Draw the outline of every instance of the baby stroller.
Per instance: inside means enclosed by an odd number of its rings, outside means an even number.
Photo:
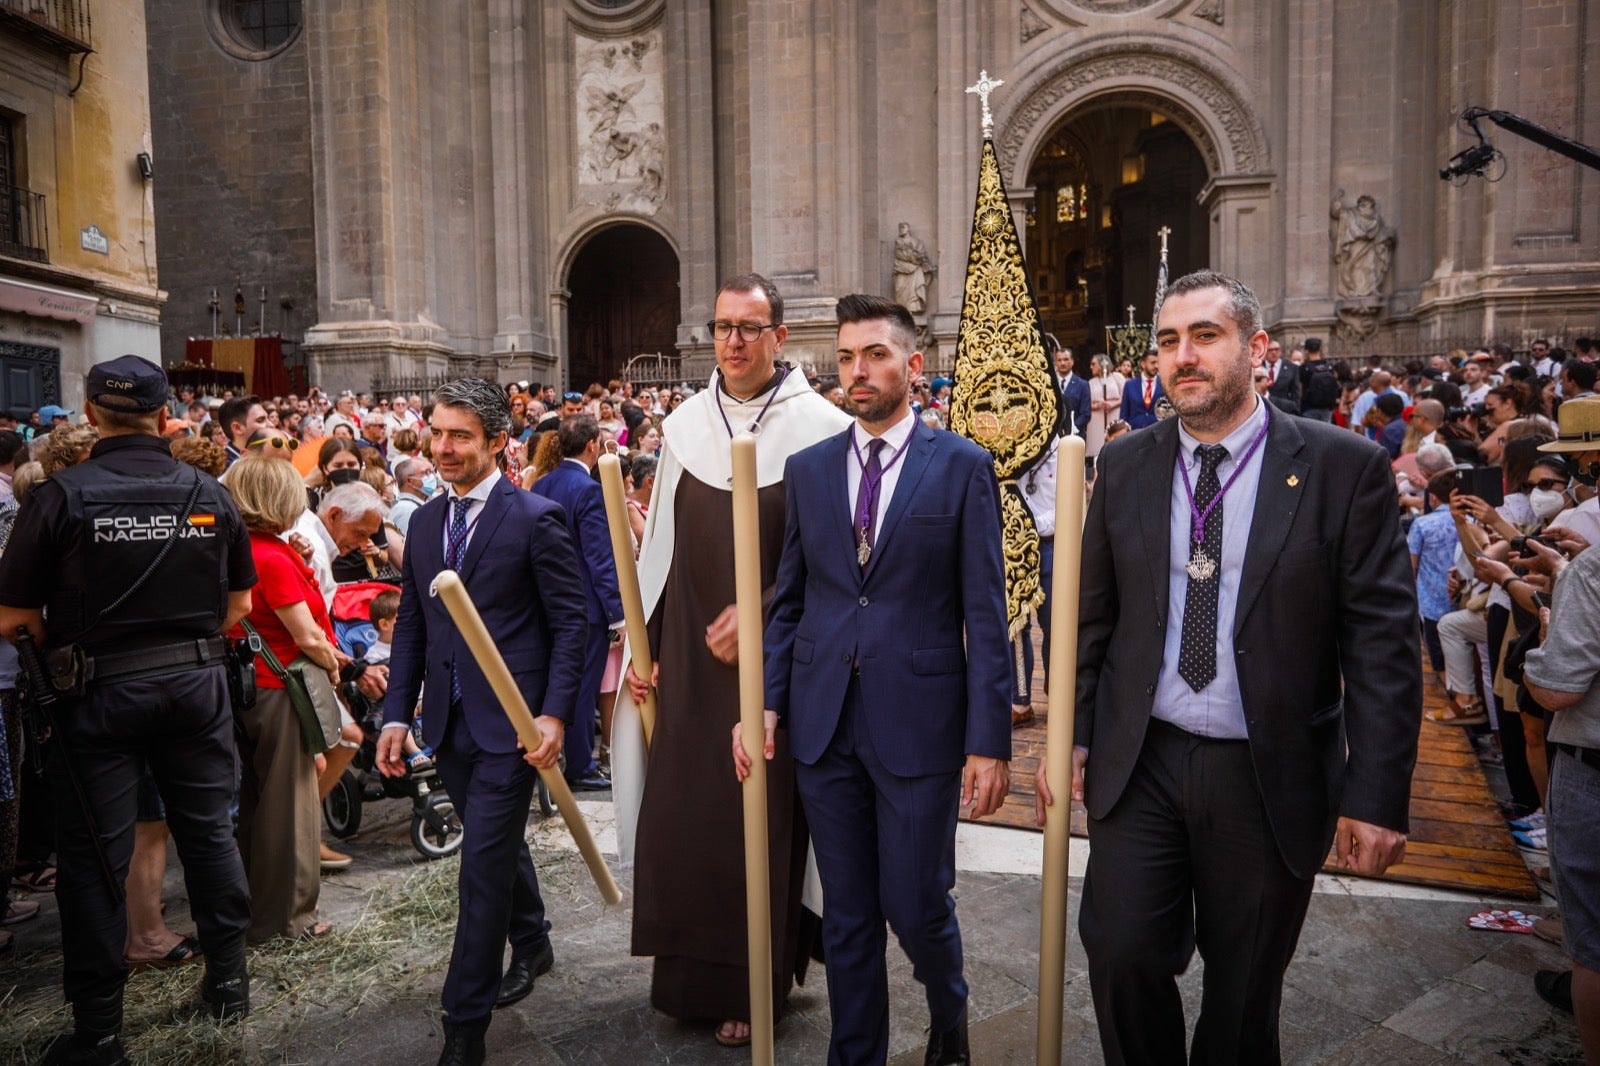
[[[328,831],[341,840],[355,834],[360,828],[364,803],[385,799],[410,798],[412,803],[411,841],[426,859],[440,858],[460,849],[464,830],[450,799],[431,764],[422,769],[411,769],[402,777],[387,777],[374,770],[377,738],[382,724],[382,708],[361,694],[352,680],[340,686],[353,716],[362,729],[363,738],[356,756],[322,804]],[[341,649],[360,661],[377,636],[367,617],[367,608],[373,596],[393,587],[376,581],[340,586],[330,612]]]

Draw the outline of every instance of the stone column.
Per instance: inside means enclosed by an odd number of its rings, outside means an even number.
[[[426,305],[425,177],[428,137],[424,100],[428,89],[423,41],[430,25],[429,6],[421,0],[370,0],[361,4],[308,4],[304,18],[310,81],[313,198],[318,259],[318,320],[303,341],[313,380],[329,389],[370,387],[373,381],[411,375],[449,352],[438,326],[421,317]]]

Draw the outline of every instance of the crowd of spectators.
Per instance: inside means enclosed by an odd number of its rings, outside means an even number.
[[[1314,337],[1284,354],[1276,343],[1253,373],[1256,392],[1282,412],[1332,423],[1379,443],[1394,461],[1397,507],[1414,562],[1419,610],[1418,633],[1443,700],[1424,727],[1469,729],[1484,759],[1504,767],[1503,808],[1545,888],[1560,895],[1565,921],[1557,924],[1578,967],[1577,997],[1582,1003],[1588,973],[1600,968],[1600,872],[1564,847],[1600,854],[1592,809],[1562,826],[1560,798],[1552,799],[1559,750],[1600,750],[1600,564],[1588,546],[1600,543],[1600,405],[1595,344],[1582,338],[1570,353],[1541,341],[1519,359],[1503,344],[1416,360],[1328,360]],[[168,423],[172,455],[223,479],[245,519],[260,579],[248,622],[282,664],[304,655],[327,673],[331,690],[348,681],[373,698],[384,691],[383,641],[361,662],[339,648],[330,610],[340,585],[397,577],[412,515],[442,488],[431,458],[428,405],[421,395],[376,396],[311,388],[305,396],[174,394]],[[238,832],[253,899],[252,939],[321,935],[316,909],[321,873],[351,863],[320,840],[319,805],[348,763],[363,732],[349,714],[326,752],[307,755],[281,681],[258,659],[256,707],[240,717],[241,785]],[[528,489],[561,461],[558,429],[564,419],[587,414],[598,422],[601,449],[622,460],[635,545],[642,534],[666,417],[696,390],[692,386],[642,387],[616,381],[565,393],[550,385],[512,384],[510,445],[500,459],[506,474]],[[0,861],[15,891],[49,891],[54,877],[48,800],[26,773],[13,666],[0,661],[7,743],[0,745]],[[45,407],[25,423],[0,422],[0,551],[32,484],[87,457],[96,432],[62,408]],[[143,804],[129,894],[129,961],[168,965],[196,957],[197,942],[165,926],[158,902],[167,839],[158,796]],[[1107,440],[1130,429],[1117,415],[1134,366],[1098,355],[1088,361],[1086,419],[1080,420],[1091,460]],[[925,425],[947,428],[953,382],[935,377],[913,381],[913,403]],[[1547,973],[1539,991],[1571,1009],[1574,979]],[[372,598],[372,620],[385,640],[395,617],[394,595]],[[6,899],[7,924],[30,917],[37,905],[24,897]],[[843,407],[839,381],[820,377],[814,390]],[[428,752],[407,746],[421,769]],[[0,952],[12,935],[0,929]]]

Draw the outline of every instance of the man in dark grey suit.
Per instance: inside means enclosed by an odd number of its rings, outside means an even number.
[[[1260,369],[1266,373],[1269,381],[1268,395],[1279,408],[1294,414],[1301,414],[1303,380],[1300,366],[1284,359],[1280,341],[1269,338],[1266,351]]]
[[[1185,1019],[1175,980],[1198,947],[1205,962],[1203,998],[1191,1053],[1195,1063],[1277,1063],[1280,994],[1318,870],[1334,842],[1341,866],[1375,876],[1403,858],[1421,701],[1415,596],[1386,453],[1354,434],[1278,412],[1252,391],[1252,367],[1269,343],[1253,293],[1225,275],[1202,271],[1174,282],[1159,313],[1156,336],[1163,387],[1179,417],[1107,445],[1085,529],[1081,602],[1073,797],[1086,799],[1092,848],[1079,919],[1107,1063],[1184,1063]],[[1040,822],[1053,801],[1039,767]]]

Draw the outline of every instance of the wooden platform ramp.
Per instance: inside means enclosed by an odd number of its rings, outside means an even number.
[[[1410,832],[1405,863],[1390,870],[1382,879],[1471,892],[1508,900],[1538,900],[1539,892],[1500,812],[1468,737],[1468,730],[1423,723],[1410,805]],[[1013,731],[1012,788],[1004,806],[984,822],[1037,832],[1034,820],[1034,773],[1045,746],[1045,699],[1035,675],[1035,720]],[[1086,816],[1081,806],[1073,804],[1072,835],[1086,837]],[[1444,697],[1428,679],[1425,705],[1430,709],[1440,706]],[[1326,872],[1349,874],[1328,866]]]

